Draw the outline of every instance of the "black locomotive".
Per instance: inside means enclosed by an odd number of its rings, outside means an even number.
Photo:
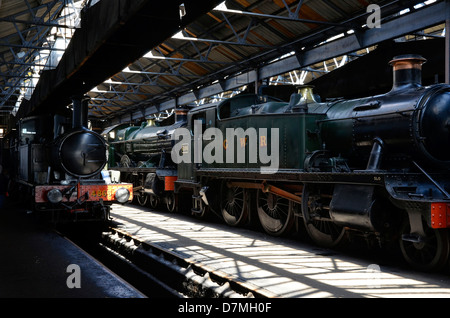
[[[76,96],[73,100],[73,113],[72,118],[60,114],[56,115],[38,115],[20,119],[15,130],[11,131],[4,144],[4,154],[9,154],[8,158],[3,158],[12,177],[12,186],[11,193],[19,195],[22,200],[26,197],[31,209],[51,218],[51,221],[57,223],[83,221],[105,221],[109,219],[110,207],[113,202],[125,203],[132,199],[132,184],[112,184],[109,180],[109,176],[102,172],[107,160],[106,153],[107,149],[105,141],[102,136],[87,128],[88,104],[88,99]]]
[[[174,184],[174,199],[188,192],[192,198],[192,214],[202,215],[208,210],[218,212],[228,224],[235,226],[246,224],[255,211],[264,230],[273,235],[281,235],[288,232],[298,220],[302,220],[308,234],[317,243],[324,246],[335,246],[351,236],[360,236],[371,242],[383,245],[399,242],[402,254],[408,263],[421,270],[436,270],[447,264],[450,251],[448,231],[450,224],[450,85],[440,84],[425,87],[421,85],[421,69],[425,59],[416,55],[403,55],[392,59],[394,82],[392,90],[386,94],[351,100],[340,99],[328,102],[319,102],[311,87],[302,87],[286,102],[265,96],[241,95],[221,102],[192,109],[187,115],[186,128],[187,134],[176,134],[172,146],[172,158],[177,164],[177,179]]]
[[[174,112],[174,116],[160,122],[151,121],[143,123],[139,126],[118,125],[105,129],[102,134],[109,144],[109,150],[108,167],[113,171],[118,171],[120,175],[117,180],[133,183],[134,187],[134,196],[140,205],[150,204],[154,208],[160,203],[164,204],[169,211],[174,211],[176,207],[176,199],[174,191],[174,183],[177,179],[177,165],[173,163],[171,153],[174,142],[171,137],[175,130],[186,126],[186,120],[187,108],[179,108]]]

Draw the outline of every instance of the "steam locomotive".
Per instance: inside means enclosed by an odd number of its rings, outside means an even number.
[[[286,102],[266,96],[250,95],[239,95],[221,102],[191,109],[186,119],[172,135],[170,146],[159,153],[166,153],[170,148],[177,179],[166,191],[173,192],[175,203],[182,194],[189,193],[192,200],[192,214],[202,216],[209,210],[221,215],[227,224],[237,226],[245,224],[256,214],[264,231],[272,235],[281,235],[302,224],[310,238],[321,246],[334,247],[352,237],[359,237],[378,245],[398,244],[405,261],[419,270],[436,270],[448,263],[450,249],[448,229],[450,225],[450,85],[438,84],[425,87],[421,84],[421,70],[425,59],[416,55],[401,55],[392,60],[394,84],[391,91],[385,94],[351,100],[340,99],[328,102],[319,102],[310,87],[304,85]],[[138,186],[151,196],[158,197],[152,182],[143,182]],[[155,136],[154,142],[168,141],[171,130],[167,129],[167,134]],[[153,171],[142,175],[142,179],[155,180]],[[134,152],[131,144],[128,152]]]
[[[133,193],[132,184],[120,183],[114,184],[109,181],[109,176],[101,172],[107,161],[105,141],[101,135],[87,128],[88,104],[88,99],[83,97],[74,97],[73,102],[73,110],[72,119],[64,115],[43,115],[24,118],[18,121],[17,128],[9,134],[4,145],[4,154],[9,154],[9,160],[3,158],[12,177],[13,183],[11,193],[19,194],[22,201],[25,197],[31,209],[49,218],[52,222],[57,223],[88,221],[109,221],[110,207],[112,203],[125,203],[133,199]]]
[[[109,146],[108,168],[112,171],[119,171],[118,180],[129,182],[134,185],[134,196],[137,202],[143,206],[147,204],[154,208],[161,204],[165,205],[167,209],[172,212],[176,210],[176,197],[174,191],[174,183],[177,179],[177,165],[173,163],[171,153],[174,142],[171,137],[176,129],[186,127],[187,108],[180,108],[175,110],[174,115],[161,122],[150,121],[144,122],[139,126],[118,125],[105,129],[102,133]]]

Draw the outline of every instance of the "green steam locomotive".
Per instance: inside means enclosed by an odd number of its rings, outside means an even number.
[[[120,170],[126,180],[134,182],[135,196],[149,199],[153,207],[158,200],[164,200],[169,210],[186,205],[184,200],[189,200],[192,214],[202,218],[211,210],[232,226],[240,226],[257,219],[267,233],[277,236],[286,234],[295,227],[299,230],[303,226],[309,237],[319,245],[333,247],[352,237],[362,237],[371,243],[384,245],[399,244],[403,257],[410,265],[422,270],[434,270],[442,268],[448,262],[450,250],[448,229],[450,225],[450,85],[438,84],[425,87],[421,85],[421,69],[425,59],[416,55],[403,55],[392,59],[394,82],[392,90],[385,94],[352,100],[339,99],[321,103],[310,87],[303,86],[286,102],[267,96],[241,95],[216,103],[194,108],[180,115],[172,125],[151,128],[151,134],[143,136],[144,127],[127,128],[121,131],[123,139],[110,142],[110,156],[122,163]]]

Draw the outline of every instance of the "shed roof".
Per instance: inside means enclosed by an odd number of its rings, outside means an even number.
[[[409,34],[415,37],[426,28],[428,36],[442,37],[443,27],[439,5],[444,5],[444,1],[346,0],[226,0],[221,4],[184,27],[154,47],[147,53],[104,82],[98,83],[95,88],[86,93],[91,97],[89,114],[91,119],[110,124],[142,118],[206,98],[217,98],[222,92],[232,92],[260,80],[273,81],[290,79],[291,83],[305,83],[364,54],[372,47],[383,40]],[[69,16],[61,16],[63,4],[71,6],[72,0],[61,1],[43,0],[0,0],[0,111],[9,112],[17,111],[16,102],[21,95],[20,90],[33,75],[31,64],[46,62],[32,59],[47,47],[52,47],[51,29],[54,24],[62,25],[61,29],[74,30],[74,22],[68,22]],[[377,29],[367,25],[375,11],[367,11],[370,4],[378,6],[382,24],[387,27]],[[439,18],[425,20],[430,13],[435,11]],[[392,22],[400,22],[403,28],[392,28]],[[405,26],[404,17],[415,22]],[[134,36],[149,30],[136,30]],[[84,5],[86,1],[79,1]]]

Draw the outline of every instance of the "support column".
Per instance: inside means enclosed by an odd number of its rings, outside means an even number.
[[[445,35],[445,82],[446,84],[450,84],[450,0],[446,0],[446,12]]]
[[[255,94],[258,94],[259,92],[259,85],[260,87],[259,80],[259,69],[257,68],[254,70],[255,74],[255,79],[254,83],[255,89]]]

